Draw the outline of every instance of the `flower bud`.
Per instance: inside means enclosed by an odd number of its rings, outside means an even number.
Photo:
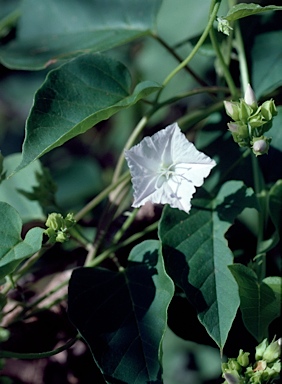
[[[64,220],[62,215],[58,213],[52,213],[50,214],[49,214],[46,222],[46,226],[55,230],[57,230],[61,229],[64,225]]]
[[[244,101],[250,106],[255,109],[258,107],[257,101],[253,90],[249,83],[248,85],[244,96]]]
[[[253,113],[253,111],[252,107],[247,104],[243,99],[240,99],[239,116],[239,120],[244,123],[247,123],[250,117]]]
[[[237,358],[237,362],[243,367],[247,367],[249,364],[249,354],[251,353],[246,352],[244,353],[242,349],[240,349],[239,354]]]
[[[240,373],[242,369],[240,364],[235,360],[237,359],[229,359],[228,364],[229,371],[238,371],[236,372]]]
[[[72,227],[76,222],[75,217],[74,219],[74,214],[72,213],[68,213],[66,217],[65,218],[64,223],[65,221],[65,227],[68,229]]]
[[[252,144],[253,143],[252,147],[253,153],[257,156],[264,154],[267,154],[269,149],[269,145],[271,140],[272,139],[262,136],[258,138],[253,138]]]
[[[261,106],[261,113],[263,117],[265,120],[270,121],[273,117],[277,115],[277,110],[274,102],[273,99],[272,99],[265,101]]]
[[[63,243],[69,239],[69,238],[68,234],[62,231],[59,231],[56,237],[56,242],[58,242]]]
[[[281,345],[280,347],[279,342],[278,340],[276,341],[271,343],[265,350],[262,358],[268,363],[274,362],[277,358],[278,359],[281,353]]]
[[[238,133],[239,127],[239,125],[235,123],[231,122],[229,123],[227,123],[227,124],[229,131],[231,131],[233,133]]]
[[[224,101],[224,105],[227,115],[228,115],[235,121],[239,120],[239,103],[230,101]]]
[[[230,30],[233,30],[233,28],[229,25],[229,21],[221,17],[219,17],[217,18],[218,24],[218,31],[224,33],[224,34],[229,36]]]
[[[265,339],[256,347],[255,358],[257,361],[261,359],[262,359],[263,355],[263,354],[265,351],[268,345],[268,343],[267,339]]]

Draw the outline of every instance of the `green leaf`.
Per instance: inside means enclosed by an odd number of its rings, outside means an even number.
[[[281,44],[280,44],[282,37],[282,30],[261,34],[256,36],[251,54],[252,58],[252,84],[257,98],[258,98],[271,92],[282,85],[281,71],[282,61],[282,57]],[[269,71],[270,67],[272,71]]]
[[[229,267],[239,286],[240,306],[244,323],[249,332],[255,337],[258,342],[262,342],[263,338],[267,337],[269,324],[276,318],[279,317],[281,308],[281,278],[275,277],[266,278],[260,283],[254,271],[244,265],[238,264],[234,264]]]
[[[167,308],[173,295],[174,289],[173,283],[164,270],[163,261],[159,251],[159,242],[154,240],[148,240],[134,247],[130,254],[127,268],[121,272],[115,272],[100,268],[82,268],[74,270],[69,287],[69,315],[71,320],[75,325],[88,344],[95,360],[103,373],[107,383],[114,383],[143,384],[148,382],[161,383],[160,375],[161,369],[159,362],[160,345],[166,327],[167,315]]]
[[[277,181],[272,187],[269,192],[268,201],[269,213],[274,224],[277,230],[277,231],[281,231],[282,223],[282,180],[277,180]]]
[[[277,6],[273,5],[265,6],[263,7],[257,4],[251,3],[248,4],[242,3],[239,4],[232,7],[224,18],[230,21],[233,21],[239,19],[257,14],[268,11],[281,10],[282,10],[282,6]]]
[[[72,138],[86,131],[102,120],[106,120],[115,113],[132,105],[142,98],[160,88],[157,83],[147,81],[138,84],[132,94],[130,93],[131,83],[130,75],[127,69],[123,64],[97,54],[89,54],[81,56],[50,72],[42,86],[35,95],[34,103],[27,121],[25,138],[23,146],[23,159],[17,170],[21,169],[50,150],[61,145]]]
[[[183,289],[188,299],[197,309],[199,319],[209,334],[219,346],[223,348],[239,305],[238,287],[227,266],[233,263],[233,256],[224,235],[238,214],[246,207],[257,207],[257,202],[252,190],[239,181],[229,181],[223,185],[217,196],[210,204],[210,200],[194,199],[194,204],[198,204],[198,208],[192,208],[190,215],[176,209],[165,208],[160,222],[159,235],[162,242],[164,259],[167,271],[177,285]]]
[[[4,266],[15,261],[22,260],[32,255],[40,249],[42,244],[42,237],[44,230],[41,228],[32,228],[27,233],[24,240],[21,239],[22,222],[20,217],[15,208],[4,202],[0,202],[0,217],[5,218],[0,221],[0,236],[1,240],[0,257],[0,267]]]
[[[22,189],[27,192],[31,192],[33,187],[37,185],[36,172],[41,172],[41,165],[39,160],[36,161],[10,178],[4,180],[0,186],[0,200],[9,204],[17,210],[21,218],[24,223],[34,220],[45,220],[45,216],[38,202],[29,200],[17,190]],[[3,165],[5,172],[9,175],[18,166],[21,160],[21,154],[17,153],[8,156],[4,158]]]
[[[34,70],[43,68],[60,60],[65,60],[73,56],[88,52],[101,52],[149,34],[153,32],[156,16],[161,4],[161,0],[124,0],[83,0],[79,1],[73,0],[46,0],[42,1],[32,0],[23,0],[21,8],[21,16],[18,27],[16,39],[0,49],[0,61],[9,68]]]

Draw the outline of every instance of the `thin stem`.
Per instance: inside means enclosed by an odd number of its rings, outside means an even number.
[[[236,49],[238,54],[241,80],[241,85],[244,93],[250,81],[249,78],[248,66],[246,58],[242,36],[239,24],[238,25],[238,21],[235,25],[235,27]]]
[[[138,137],[144,128],[147,123],[149,118],[153,112],[152,110],[152,113],[145,115],[139,122],[135,128],[127,141],[121,154],[118,160],[117,166],[116,166],[112,181],[112,183],[116,183],[117,180],[121,172],[123,166],[124,158],[124,150],[126,150],[130,148]]]
[[[221,93],[230,94],[230,89],[226,87],[222,87],[212,86],[210,87],[200,88],[196,88],[192,90],[176,96],[157,104],[156,108],[159,109],[167,105],[169,105],[185,98],[203,93],[209,93],[213,94],[221,92]]]
[[[262,240],[263,242],[264,228],[267,214],[266,203],[266,197],[264,192],[265,188],[264,182],[259,166],[258,160],[256,156],[252,153],[252,165],[254,181],[254,187],[256,195],[258,199],[261,210],[258,214],[258,224],[257,247],[257,256],[260,251]],[[241,82],[244,94],[249,83],[249,75],[248,68],[242,36],[238,21],[235,26],[236,48],[238,53],[240,69]],[[255,257],[256,267],[256,271],[259,281],[262,281],[265,276],[266,268],[266,259],[265,254],[261,254],[260,257]]]
[[[213,28],[211,28],[209,32],[211,41],[221,66],[226,82],[227,83],[233,98],[237,98],[237,89],[234,82],[228,67],[224,59],[222,54],[217,40],[215,36],[215,33]]]
[[[99,265],[101,262],[110,257],[111,254],[115,252],[119,249],[125,246],[126,246],[142,237],[146,234],[156,229],[157,229],[158,225],[158,221],[154,223],[145,228],[142,232],[137,233],[129,237],[125,240],[124,241],[110,247],[99,255],[94,259],[92,260],[86,265],[85,266],[89,267],[93,267]]]
[[[85,206],[75,215],[75,220],[78,221],[86,214],[96,206],[104,199],[108,196],[110,192],[111,192],[124,181],[128,181],[130,180],[130,176],[129,172],[126,172],[114,182],[111,184],[106,188],[98,195],[93,199]]]
[[[130,226],[136,217],[137,213],[138,213],[138,209],[136,208],[131,212],[130,213],[120,229],[116,233],[113,240],[113,244],[117,244],[118,242],[126,231]]]
[[[179,64],[165,79],[163,83],[163,87],[165,87],[180,70],[187,66],[187,65],[192,59],[195,55],[206,39],[212,26],[215,19],[220,5],[220,1],[213,0],[211,5],[212,11],[210,14],[209,20],[207,25],[203,33],[197,43],[194,47],[191,52],[186,59]]]
[[[152,35],[173,57],[179,62],[182,63],[182,58],[176,53],[174,49],[167,44],[161,37],[156,34],[157,35]],[[204,87],[208,87],[210,85],[203,80],[187,65],[184,68],[196,81],[200,85]]]
[[[62,346],[51,351],[35,353],[21,353],[8,351],[0,350],[0,358],[5,358],[26,359],[34,359],[45,358],[53,356],[69,348],[79,339],[79,335],[77,335],[77,336],[68,341],[67,343]]]

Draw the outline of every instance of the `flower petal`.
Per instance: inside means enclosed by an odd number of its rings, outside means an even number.
[[[171,207],[181,209],[188,213],[191,208],[191,199],[197,187],[201,186],[213,167],[216,165],[215,161],[196,149],[194,145],[188,141],[176,123],[174,123],[150,137],[145,137],[141,142],[125,152],[125,156],[131,173],[134,193],[134,198],[133,207],[139,207],[149,201],[153,203],[169,204]]]

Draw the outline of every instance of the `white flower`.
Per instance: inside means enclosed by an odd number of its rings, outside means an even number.
[[[208,176],[212,168],[216,165],[215,161],[196,149],[194,145],[188,141],[176,123],[175,123],[158,132],[151,137],[145,137],[141,142],[130,149],[125,151],[125,155],[131,174],[134,193],[134,198],[133,207],[139,207],[150,201],[154,203],[168,204],[173,208],[177,208],[188,213],[191,208],[191,199],[196,190],[195,187],[199,187],[204,183],[204,178]]]

